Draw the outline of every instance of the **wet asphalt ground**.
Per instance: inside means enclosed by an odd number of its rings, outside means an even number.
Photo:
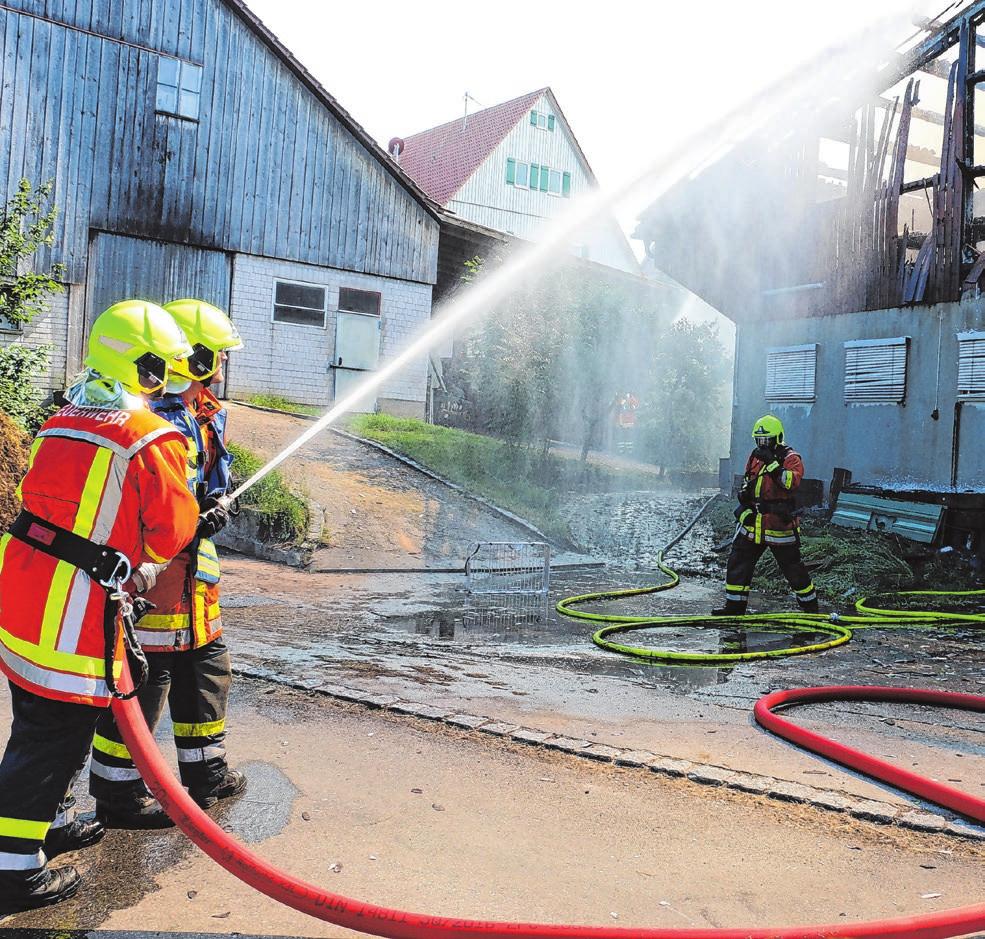
[[[763,693],[780,688],[829,684],[889,684],[985,693],[985,639],[979,631],[861,630],[847,646],[817,655],[719,668],[653,666],[605,652],[590,643],[591,625],[557,616],[553,603],[570,594],[661,582],[654,566],[657,550],[693,516],[702,495],[664,492],[625,493],[572,499],[564,508],[586,557],[607,567],[554,571],[548,598],[468,594],[463,574],[401,574],[402,566],[458,566],[472,541],[514,539],[519,536],[469,505],[466,513],[377,455],[363,453],[354,471],[321,478],[305,470],[308,486],[339,483],[344,498],[333,514],[344,536],[321,557],[328,567],[391,566],[394,573],[303,573],[239,557],[224,562],[224,623],[236,666],[260,681],[241,680],[230,711],[252,738],[237,750],[253,780],[251,797],[220,809],[221,822],[243,840],[281,853],[287,863],[326,860],[305,837],[307,823],[299,814],[324,774],[306,755],[305,736],[322,747],[333,727],[318,719],[320,685],[386,695],[623,748],[632,748],[826,788],[839,793],[939,811],[786,745],[760,731],[751,721],[751,706]],[[68,939],[100,926],[99,936],[162,936],[168,933],[130,931],[129,927],[180,929],[183,935],[335,935],[286,917],[247,891],[234,905],[224,898],[225,879],[176,833],[112,834],[91,864],[92,887],[79,902],[0,924],[0,939]],[[985,720],[978,714],[886,705],[846,704],[799,708],[798,720],[811,728],[979,794],[985,794]],[[670,556],[675,568],[692,573],[672,592],[606,604],[605,611],[643,615],[704,613],[721,601],[721,561],[707,526],[700,525]],[[716,628],[653,629],[631,633],[635,644],[704,651],[773,648],[806,638]],[[273,718],[285,730],[264,730],[265,700],[280,701],[282,684],[307,686],[313,693],[292,692],[290,713]],[[820,847],[846,826],[842,820],[803,810]],[[480,760],[492,744],[486,735],[471,733],[468,752],[450,758],[450,770]],[[364,821],[342,815],[319,836],[331,841]],[[681,818],[708,797],[692,787],[682,790]],[[694,923],[735,922],[706,898],[707,909]],[[737,797],[728,810],[736,821],[759,810]],[[944,840],[933,848],[946,858],[967,848]],[[752,892],[747,920],[765,916]],[[450,842],[445,834],[427,849],[442,855]],[[863,910],[866,895],[861,884],[850,911]],[[929,894],[939,895],[934,873],[923,873]],[[784,602],[756,600],[761,608],[783,608]],[[605,771],[588,765],[583,774],[586,781]],[[894,854],[876,865],[895,872]],[[931,872],[940,865],[931,857],[919,869]],[[718,882],[709,897],[733,888]],[[399,729],[394,743],[415,737]],[[523,754],[518,767],[542,757]],[[390,841],[403,837],[396,821]],[[772,921],[790,921],[781,909]],[[327,501],[331,492],[310,493]]]
[[[230,711],[230,755],[251,779],[246,793],[210,811],[215,820],[271,863],[343,896],[423,912],[501,920],[668,926],[762,925],[834,921],[928,912],[980,901],[985,847],[961,839],[872,825],[849,817],[663,777],[641,769],[604,765],[398,714],[350,705],[261,681],[240,679],[234,687]],[[353,934],[276,905],[223,872],[177,831],[142,833],[111,832],[100,845],[64,859],[81,868],[87,887],[71,902],[0,922],[2,939],[59,939],[68,934],[216,934],[335,937]],[[172,764],[174,751],[165,725],[158,739]]]

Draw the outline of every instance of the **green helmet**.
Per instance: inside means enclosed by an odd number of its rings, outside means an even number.
[[[172,368],[173,373],[187,379],[205,381],[218,371],[220,360],[219,352],[243,348],[243,344],[237,330],[227,315],[215,306],[197,299],[183,299],[166,303],[164,308],[174,319],[184,332],[194,351],[186,360],[176,362]]]
[[[758,446],[772,446],[784,443],[784,431],[782,423],[779,419],[771,415],[766,415],[758,420],[755,424],[752,433],[753,438]]]
[[[93,325],[84,364],[104,377],[118,381],[126,390],[136,394],[151,394],[160,390],[166,382],[169,365],[173,360],[189,356],[192,350],[184,334],[169,314],[159,306],[148,301],[131,299],[114,304],[98,316]]]

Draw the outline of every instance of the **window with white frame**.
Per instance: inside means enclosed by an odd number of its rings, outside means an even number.
[[[985,400],[985,332],[976,332],[958,333],[958,400]]]
[[[845,366],[844,399],[846,404],[857,403],[884,403],[901,404],[905,402],[909,340],[908,336],[884,339],[856,340],[845,342]]]
[[[553,114],[549,114],[535,110],[530,111],[530,125],[539,129],[554,132],[556,124],[556,119]]]
[[[202,86],[202,67],[170,57],[160,56],[158,62],[156,108],[158,112],[197,121],[200,115],[200,102]]]
[[[325,328],[326,322],[326,309],[327,289],[322,286],[283,281],[275,281],[275,288],[273,318],[274,322],[302,326]]]
[[[506,183],[509,185],[547,193],[565,198],[569,198],[571,194],[571,173],[552,169],[548,166],[520,161],[509,157],[506,162]]]
[[[765,399],[774,403],[796,403],[811,402],[815,400],[817,344],[770,348],[767,351]]]

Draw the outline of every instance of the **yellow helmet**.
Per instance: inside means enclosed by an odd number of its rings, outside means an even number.
[[[172,301],[164,305],[164,309],[170,314],[185,333],[193,351],[187,359],[174,362],[171,372],[187,379],[205,381],[215,374],[220,364],[220,352],[243,348],[243,344],[237,330],[227,315],[215,306],[200,300],[190,298]]]
[[[132,299],[116,303],[99,315],[93,325],[84,364],[104,377],[118,381],[126,390],[136,394],[154,394],[165,385],[169,365],[173,360],[189,356],[192,350],[182,330],[164,309],[148,301]]]
[[[770,446],[774,444],[782,444],[784,440],[784,429],[781,421],[773,415],[767,415],[757,420],[751,433],[758,446]]]

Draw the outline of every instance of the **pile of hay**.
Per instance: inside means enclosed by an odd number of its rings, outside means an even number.
[[[0,411],[0,532],[6,530],[19,511],[20,505],[15,492],[17,486],[27,469],[30,439],[20,427],[4,413]]]

